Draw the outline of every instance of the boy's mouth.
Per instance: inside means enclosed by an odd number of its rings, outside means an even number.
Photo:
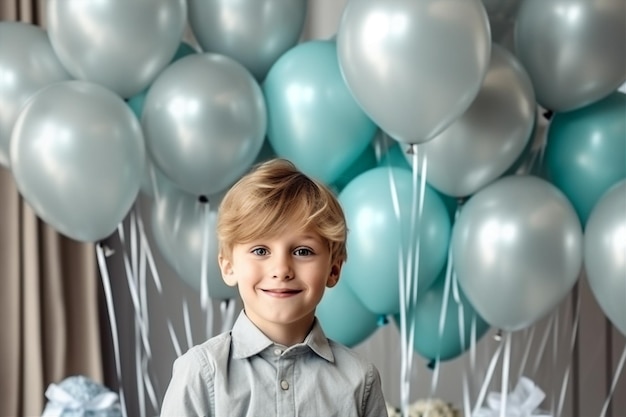
[[[263,292],[271,296],[276,297],[287,297],[295,295],[301,292],[301,290],[293,289],[281,288],[277,288],[275,289],[262,289]]]

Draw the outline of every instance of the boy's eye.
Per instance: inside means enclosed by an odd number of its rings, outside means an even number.
[[[295,250],[294,253],[297,256],[309,256],[313,254],[313,253],[310,249],[306,248],[299,248]]]
[[[260,256],[264,256],[268,254],[268,253],[267,249],[263,248],[254,248],[251,253]]]

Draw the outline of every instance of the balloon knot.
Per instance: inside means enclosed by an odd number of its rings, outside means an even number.
[[[436,365],[436,360],[432,359],[434,360],[430,360],[427,365],[427,368],[431,370],[435,370],[434,369]]]
[[[552,110],[546,110],[543,114],[543,115],[546,120],[550,120],[554,114]]]
[[[378,318],[377,323],[379,327],[381,327],[386,325],[390,322],[389,321],[386,315],[380,315]]]
[[[201,203],[205,204],[209,202],[209,201],[208,197],[204,195],[200,195],[198,198],[198,201]]]

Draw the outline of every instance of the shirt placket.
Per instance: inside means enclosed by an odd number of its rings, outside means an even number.
[[[276,383],[277,397],[277,417],[292,417],[296,415],[294,392],[294,359],[290,357],[281,356],[283,351],[279,349],[275,349],[274,354],[278,356],[277,363],[277,376]]]

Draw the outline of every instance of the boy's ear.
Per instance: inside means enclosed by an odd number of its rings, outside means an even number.
[[[340,263],[336,263],[331,266],[330,274],[326,285],[329,289],[335,286],[338,282],[340,275],[342,264]]]
[[[235,277],[233,268],[231,260],[220,253],[218,256],[218,261],[222,276],[222,278],[226,285],[233,287],[237,285],[237,282]]]

